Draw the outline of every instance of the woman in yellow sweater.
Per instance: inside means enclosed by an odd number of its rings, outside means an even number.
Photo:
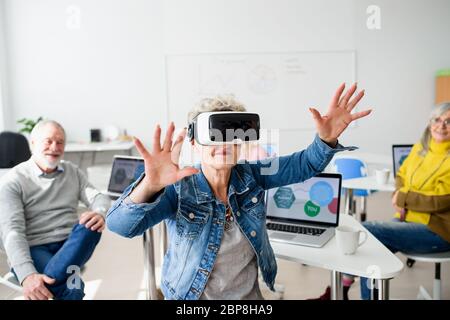
[[[434,108],[427,126],[420,141],[414,145],[409,155],[405,160],[397,173],[396,182],[396,190],[393,194],[392,203],[396,211],[394,220],[389,222],[371,221],[364,223],[365,228],[394,253],[398,251],[409,253],[429,253],[450,251],[450,103],[445,103]],[[370,299],[370,294],[366,279],[361,279],[361,293],[362,299]],[[344,298],[346,298],[350,286],[353,282],[353,277],[345,275],[343,280],[344,292]],[[319,299],[329,299],[329,289],[328,291]]]

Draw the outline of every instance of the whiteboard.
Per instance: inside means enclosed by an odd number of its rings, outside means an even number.
[[[219,95],[232,94],[247,107],[248,111],[259,113],[261,118],[261,127],[270,129],[291,130],[305,130],[314,129],[314,124],[308,108],[312,106],[317,108],[321,113],[326,111],[333,95],[338,86],[344,81],[349,85],[356,81],[356,62],[355,51],[328,51],[324,52],[255,53],[166,55],[166,72],[168,117],[169,121],[174,121],[177,126],[186,126],[188,111],[203,98]]]

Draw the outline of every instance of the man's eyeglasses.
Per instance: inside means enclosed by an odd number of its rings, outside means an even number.
[[[439,126],[443,124],[447,127],[450,126],[450,118],[448,118],[444,120],[443,120],[440,118],[434,118],[432,119],[431,120],[431,124],[437,126]]]

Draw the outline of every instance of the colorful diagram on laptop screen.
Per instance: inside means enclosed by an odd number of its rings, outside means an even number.
[[[335,223],[338,206],[339,179],[326,177],[314,177],[302,183],[294,184],[269,190],[269,196],[267,206],[267,212],[268,216],[282,218],[308,220],[318,222]]]

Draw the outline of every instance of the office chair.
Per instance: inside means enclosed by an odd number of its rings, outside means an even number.
[[[419,299],[432,300],[441,300],[442,293],[441,272],[441,263],[450,262],[450,251],[445,252],[436,253],[428,254],[412,254],[402,253],[409,259],[407,260],[426,262],[435,264],[434,280],[433,285],[433,296],[431,296],[423,286],[420,286],[419,291],[417,298]]]
[[[19,133],[5,131],[0,134],[0,168],[11,168],[22,162],[28,160],[31,156],[30,148],[27,140],[25,136]]]
[[[341,174],[343,179],[349,179],[363,177],[367,176],[367,166],[362,160],[355,158],[338,158],[334,160],[334,168],[336,172]],[[373,192],[369,190],[358,189],[353,190],[353,195],[361,198],[361,206],[360,221],[365,221],[367,217],[367,197]],[[350,205],[352,209],[351,212],[355,212],[356,203],[355,202]]]
[[[8,271],[4,274],[0,274],[0,285],[3,285],[18,292],[22,293],[22,288],[16,278],[12,272]],[[4,252],[2,243],[0,240],[0,261],[7,261],[6,253]],[[8,269],[9,271],[9,266],[8,265]]]

